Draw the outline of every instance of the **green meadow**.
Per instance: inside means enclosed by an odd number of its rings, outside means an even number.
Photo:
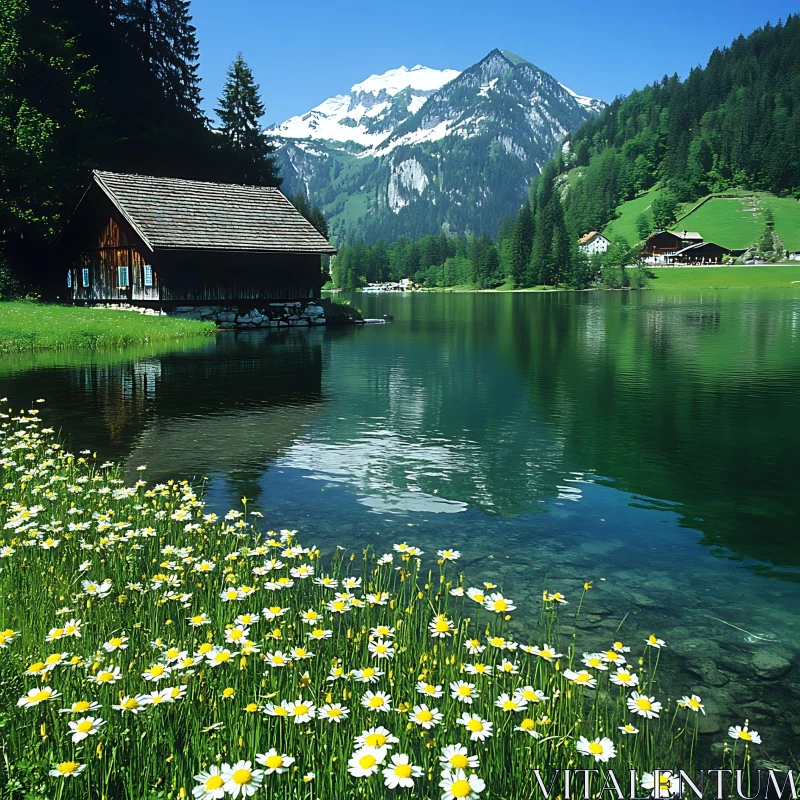
[[[92,349],[119,347],[134,344],[155,344],[212,335],[216,329],[212,323],[144,315],[135,312],[43,304],[25,301],[0,303],[0,355],[35,350]]]
[[[659,291],[675,291],[703,289],[750,288],[797,288],[800,293],[800,263],[796,265],[724,267],[677,267],[647,268],[654,276],[649,288]]]

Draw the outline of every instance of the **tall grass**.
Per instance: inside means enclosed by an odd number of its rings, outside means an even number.
[[[56,350],[74,348],[99,348],[118,347],[131,344],[160,343],[188,337],[199,337],[213,334],[215,330],[213,323],[143,315],[132,312],[43,304],[25,301],[0,302],[0,354],[36,350]]]
[[[186,481],[149,485],[142,479],[128,486],[113,463],[98,464],[91,452],[69,453],[41,423],[37,407],[0,418],[0,704],[2,796],[125,799],[243,796],[341,799],[486,797],[511,799],[541,796],[534,768],[549,782],[557,769],[636,770],[642,779],[656,767],[692,768],[700,710],[667,704],[659,688],[658,663],[670,653],[656,637],[608,645],[607,653],[585,656],[576,633],[562,637],[561,625],[573,627],[589,585],[549,588],[523,642],[506,639],[514,604],[491,585],[470,586],[454,552],[427,553],[399,541],[389,553],[349,552],[345,543],[331,555],[298,543],[294,531],[259,533],[260,515],[246,504],[218,519]],[[628,709],[635,690],[654,701],[650,719]],[[609,678],[624,667],[639,678],[636,687],[617,686]],[[442,765],[442,748],[459,744],[467,755]],[[373,751],[356,744],[355,739],[380,725],[389,733],[367,736]],[[369,706],[367,692],[386,693],[385,710]],[[466,711],[481,720],[470,727],[458,723]],[[331,703],[348,710],[331,722]],[[740,755],[747,755],[750,742],[737,739]],[[584,669],[593,689],[575,676]],[[452,692],[459,680],[474,688]]]

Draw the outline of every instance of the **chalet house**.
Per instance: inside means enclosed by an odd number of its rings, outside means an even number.
[[[189,304],[207,306],[214,303],[252,305],[254,300],[285,301],[307,301],[319,298],[322,279],[322,265],[336,250],[294,207],[278,189],[95,171],[75,206],[65,219],[54,242],[53,290],[56,297],[77,303],[125,303],[169,309]]]
[[[685,265],[700,265],[698,266],[721,264],[724,257],[732,255],[732,251],[717,244],[712,242],[702,242],[690,245],[677,252],[672,258],[671,263],[675,263]]]
[[[672,232],[662,230],[654,233],[646,240],[641,252],[641,258],[645,263],[654,264],[666,264],[671,263],[677,253],[688,247],[702,243],[704,238],[698,233],[686,231]]]
[[[597,253],[605,253],[610,245],[610,241],[600,233],[596,231],[591,231],[579,239],[578,244],[580,250],[590,255]]]

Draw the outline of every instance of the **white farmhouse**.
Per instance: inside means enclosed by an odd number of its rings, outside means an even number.
[[[596,253],[605,253],[610,245],[609,240],[600,233],[596,231],[592,231],[580,238],[578,243],[580,250],[590,255]]]

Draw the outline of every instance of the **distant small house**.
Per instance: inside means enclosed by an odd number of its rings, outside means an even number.
[[[609,240],[600,233],[596,231],[592,231],[580,238],[578,243],[580,250],[588,254],[603,253],[607,251],[610,244]]]
[[[789,260],[800,261],[800,251],[796,251],[798,252],[790,252],[788,255]]]
[[[677,254],[685,248],[702,243],[704,238],[698,233],[686,231],[673,232],[661,230],[654,233],[646,240],[641,252],[642,261],[652,264],[666,264],[671,263]]]
[[[167,306],[184,303],[205,304],[221,301],[270,300],[293,301],[319,298],[322,279],[322,259],[334,254],[336,250],[293,206],[278,189],[95,171],[76,205],[66,217],[54,243],[54,294],[75,302],[135,302],[140,305]]]

